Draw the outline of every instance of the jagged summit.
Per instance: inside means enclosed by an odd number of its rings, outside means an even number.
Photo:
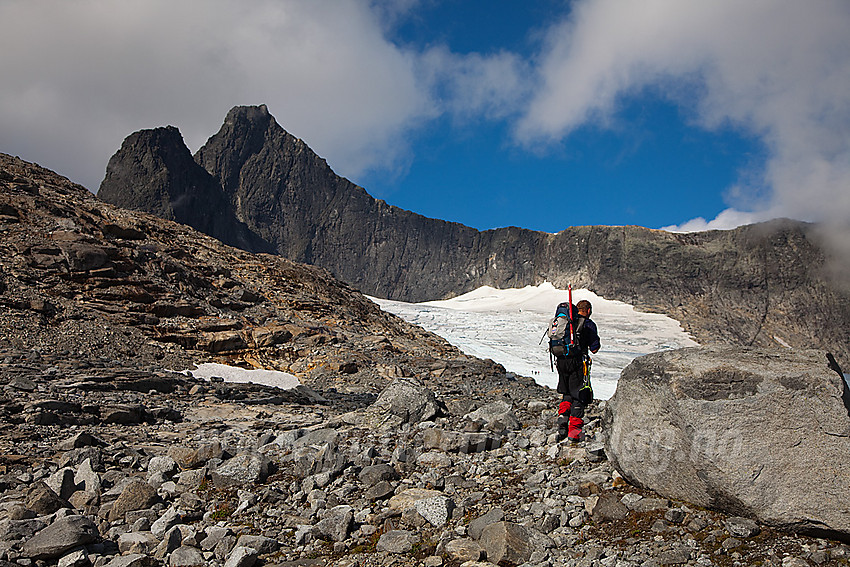
[[[269,252],[272,248],[244,225],[237,220],[217,180],[195,162],[176,126],[168,126],[137,132],[126,138],[121,148],[109,161],[105,177],[97,194],[103,200],[128,209],[146,211],[166,219],[189,225],[226,243],[252,252]]]
[[[638,227],[570,227],[554,235],[515,227],[483,231],[406,211],[373,198],[364,189],[339,176],[302,141],[280,127],[265,106],[233,107],[220,129],[193,157],[198,168],[185,167],[186,151],[177,165],[165,159],[152,160],[145,155],[159,156],[156,149],[131,144],[117,154],[137,152],[142,163],[152,162],[150,167],[125,167],[123,177],[110,170],[99,195],[106,200],[156,213],[159,200],[139,193],[137,187],[168,185],[168,195],[192,194],[202,189],[213,195],[200,206],[207,217],[217,215],[212,228],[194,215],[173,218],[213,235],[218,226],[244,225],[251,234],[283,257],[320,266],[367,294],[417,302],[460,294],[484,285],[505,288],[550,282],[559,287],[571,284],[675,318],[700,341],[740,345],[816,347],[850,356],[850,294],[826,276],[829,257],[814,226],[788,220],[730,230],[681,235]],[[817,324],[790,313],[817,313]],[[210,177],[217,187],[208,187]]]

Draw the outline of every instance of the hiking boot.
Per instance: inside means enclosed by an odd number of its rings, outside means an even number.
[[[568,438],[576,443],[582,440],[583,436],[583,419],[573,416],[569,417],[568,430]]]
[[[569,430],[569,416],[561,413],[558,417],[556,422],[557,426],[557,437],[558,441],[561,441],[567,437]]]
[[[557,442],[560,442],[568,438],[568,430],[565,428],[559,428],[556,433],[556,438]]]

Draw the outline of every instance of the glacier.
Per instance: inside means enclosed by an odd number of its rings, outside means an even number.
[[[567,301],[569,291],[555,288],[550,282],[517,289],[501,289],[485,286],[451,299],[418,303],[409,303],[370,297],[381,308],[442,337],[466,354],[492,360],[503,365],[507,371],[532,378],[541,385],[557,388],[557,372],[551,368],[547,340],[541,341],[558,303]],[[591,376],[595,399],[608,399],[613,395],[621,371],[636,357],[658,351],[699,345],[681,327],[679,322],[665,315],[640,312],[627,303],[603,298],[586,289],[573,290],[573,304],[585,298],[593,305],[592,318],[598,326],[601,343],[601,350],[594,355]]]

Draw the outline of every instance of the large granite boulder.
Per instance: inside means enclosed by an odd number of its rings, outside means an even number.
[[[623,371],[615,394],[608,404],[604,419],[607,432],[606,452],[623,476],[664,496],[755,519],[764,524],[802,532],[850,535],[850,493],[845,486],[850,474],[850,420],[847,387],[840,374],[829,367],[825,353],[813,351],[738,349],[726,348],[689,348],[648,355],[635,360]]]

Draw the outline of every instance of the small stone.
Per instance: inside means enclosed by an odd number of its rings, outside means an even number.
[[[501,521],[505,518],[505,512],[500,508],[494,508],[485,514],[471,521],[468,528],[468,532],[471,537],[476,540],[480,539],[481,534],[488,525]]]
[[[237,546],[232,550],[223,567],[252,567],[256,562],[259,554],[257,550],[251,547]]]
[[[95,541],[99,534],[96,526],[91,520],[84,516],[67,516],[57,520],[36,534],[25,543],[22,550],[25,557],[37,559],[51,559],[60,557],[70,550]]]
[[[376,546],[376,550],[396,554],[401,554],[410,552],[413,549],[413,545],[419,541],[419,536],[413,532],[405,530],[391,530],[380,537]]]
[[[419,500],[414,503],[414,508],[423,518],[436,527],[440,527],[446,524],[451,515],[451,513],[455,506],[453,501],[449,498],[444,496],[437,496]]]
[[[760,528],[756,522],[750,519],[742,517],[731,517],[723,521],[724,525],[733,537],[744,538],[750,538],[760,533]]]
[[[497,564],[505,563],[518,565],[528,561],[532,552],[528,530],[523,526],[510,522],[501,521],[487,526],[482,532],[479,542],[485,550],[488,561]]]
[[[464,562],[467,561],[478,561],[482,558],[484,551],[482,547],[475,541],[469,538],[462,538],[453,540],[446,544],[445,549],[448,555],[452,560]]]
[[[207,564],[200,550],[194,547],[183,545],[178,548],[171,553],[168,560],[169,567],[197,567],[204,566]]]

